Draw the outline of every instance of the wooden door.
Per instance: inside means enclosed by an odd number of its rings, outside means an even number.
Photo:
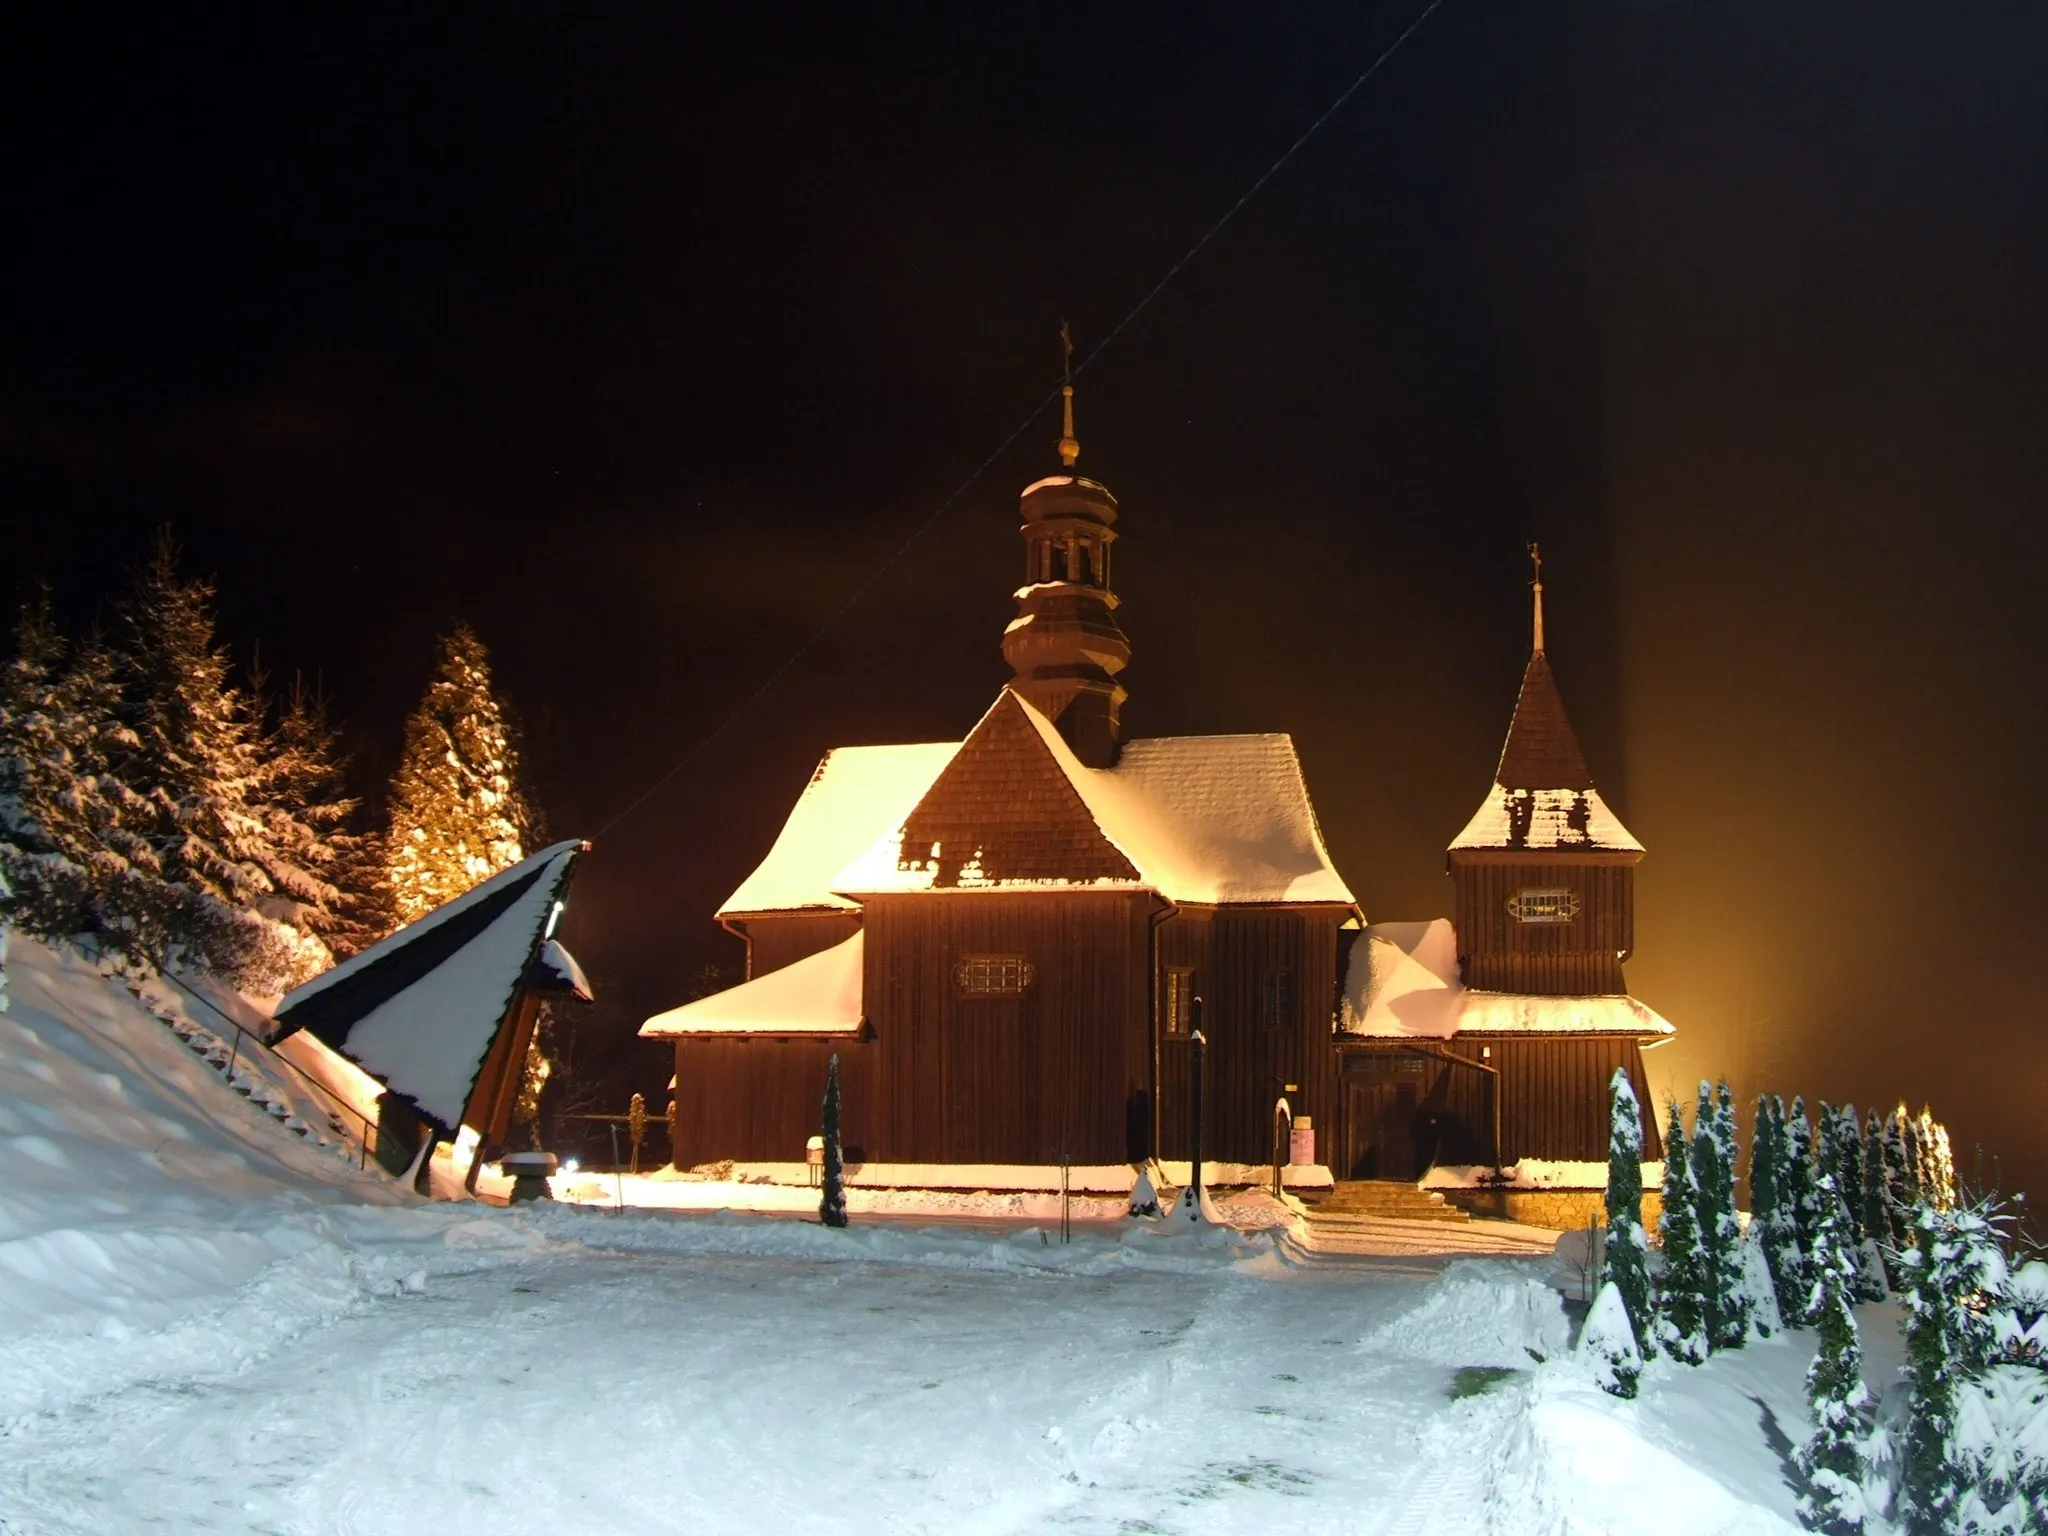
[[[1415,1132],[1418,1096],[1415,1081],[1346,1081],[1347,1177],[1357,1179],[1387,1179],[1412,1180],[1419,1177]]]

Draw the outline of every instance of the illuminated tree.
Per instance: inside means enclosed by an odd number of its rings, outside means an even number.
[[[486,649],[465,624],[441,639],[435,672],[420,705],[406,721],[403,755],[390,785],[386,850],[393,915],[400,925],[414,921],[520,860],[533,818],[519,783],[518,760],[505,712],[494,692]]]

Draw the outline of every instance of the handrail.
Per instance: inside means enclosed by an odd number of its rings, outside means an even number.
[[[359,1138],[359,1169],[366,1169],[368,1145],[376,1129],[375,1123],[357,1107],[347,1102],[278,1052],[275,1047],[244,1027],[223,1009],[187,984],[173,972],[166,969],[158,973],[234,1030],[236,1037],[225,1074],[226,1080],[231,1084],[242,1038],[248,1038],[264,1048],[270,1058],[288,1069],[298,1080],[347,1113],[362,1121],[364,1129]]]

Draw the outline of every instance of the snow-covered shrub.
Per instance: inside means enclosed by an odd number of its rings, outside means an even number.
[[[1703,1362],[1710,1348],[1706,1332],[1703,1262],[1696,1217],[1697,1192],[1689,1154],[1688,1141],[1680,1109],[1674,1100],[1669,1106],[1665,1139],[1665,1165],[1660,1228],[1662,1259],[1654,1333],[1657,1350],[1687,1365]]]
[[[1959,1385],[1955,1403],[1954,1447],[1967,1484],[1955,1510],[1959,1530],[1972,1533],[2048,1531],[2048,1265],[2037,1260],[2011,1272],[1985,1315],[1988,1362],[1983,1371]]]
[[[1741,1244],[1741,1290],[1751,1333],[1758,1338],[1770,1338],[1785,1326],[1778,1308],[1775,1288],[1765,1253],[1762,1234],[1753,1221]]]
[[[1750,1183],[1751,1233],[1757,1241],[1770,1279],[1776,1313],[1786,1326],[1796,1325],[1805,1299],[1802,1287],[1804,1263],[1797,1225],[1794,1178],[1789,1167],[1790,1131],[1783,1100],[1774,1095],[1759,1095],[1752,1149]]]
[[[1635,1398],[1643,1360],[1619,1285],[1609,1282],[1596,1295],[1579,1341],[1578,1356],[1586,1364],[1599,1387],[1621,1398]]]
[[[1601,1281],[1620,1295],[1637,1350],[1652,1338],[1651,1293],[1647,1244],[1642,1222],[1642,1114],[1626,1068],[1617,1068],[1611,1080],[1610,1147],[1605,1201],[1607,1217]]]
[[[1867,1516],[1865,1446],[1869,1400],[1861,1375],[1862,1357],[1856,1321],[1850,1307],[1858,1267],[1840,1217],[1832,1176],[1822,1175],[1816,1186],[1820,1195],[1808,1258],[1814,1289],[1805,1309],[1819,1331],[1819,1348],[1806,1376],[1806,1392],[1814,1430],[1796,1457],[1808,1486],[1800,1501],[1800,1514],[1812,1527],[1836,1533],[1862,1531]]]

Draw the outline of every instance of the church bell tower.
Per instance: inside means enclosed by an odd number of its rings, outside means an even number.
[[[1015,593],[1019,611],[1004,633],[1003,654],[1015,673],[1010,687],[1052,721],[1081,762],[1100,769],[1116,765],[1122,744],[1121,708],[1128,694],[1117,678],[1129,661],[1131,646],[1115,615],[1120,602],[1109,585],[1118,503],[1104,485],[1073,473],[1080,449],[1074,430],[1070,335],[1064,324],[1061,333],[1068,365],[1063,384],[1064,433],[1057,446],[1065,471],[1027,486],[1020,501],[1025,552],[1025,584]]]

